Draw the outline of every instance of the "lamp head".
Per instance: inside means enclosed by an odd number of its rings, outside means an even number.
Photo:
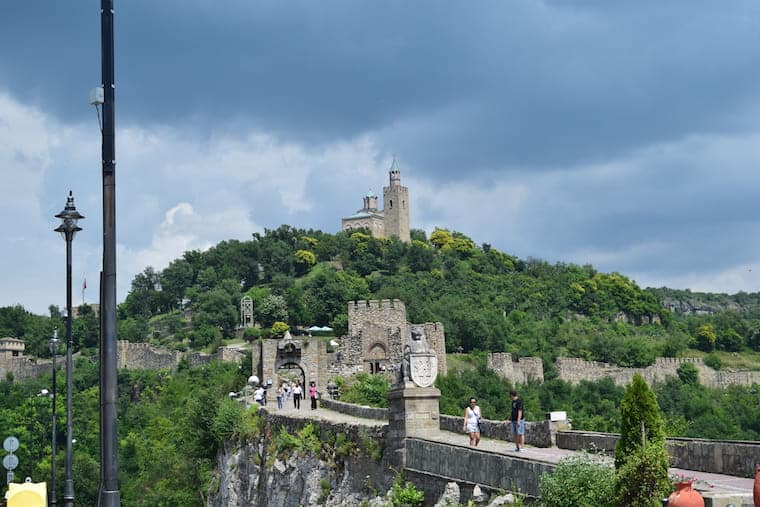
[[[76,210],[72,191],[69,191],[66,205],[63,211],[62,211],[54,217],[61,219],[61,225],[53,231],[60,233],[64,240],[72,240],[77,232],[83,230],[77,224],[78,220],[86,218]]]
[[[58,339],[58,335],[57,328],[55,328],[53,333],[53,337],[49,340],[49,347],[50,351],[53,355],[57,354],[59,348],[60,340]]]

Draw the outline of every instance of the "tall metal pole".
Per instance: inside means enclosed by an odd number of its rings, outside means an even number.
[[[66,304],[67,311],[66,326],[66,390],[67,394],[66,403],[66,441],[65,464],[64,503],[65,507],[73,507],[74,495],[72,463],[72,427],[73,418],[72,415],[72,382],[73,360],[72,356],[73,350],[72,327],[73,314],[72,311],[72,249],[73,231],[66,233]]]
[[[120,497],[118,471],[117,396],[116,299],[116,248],[115,225],[115,116],[114,99],[115,95],[114,70],[114,19],[113,0],[101,0],[101,22],[102,84],[104,93],[103,114],[102,145],[103,217],[103,260],[101,314],[100,387],[101,415],[101,482],[100,505],[104,507],[120,507]]]
[[[57,328],[54,333],[55,345],[51,340],[52,364],[52,425],[51,448],[51,475],[50,498],[49,504],[53,507],[57,505],[56,496],[56,457],[57,437],[56,420],[57,416],[56,409],[56,395],[57,391],[56,376],[57,339]]]
[[[66,321],[66,379],[67,389],[66,410],[67,414],[66,431],[66,442],[64,500],[66,506],[72,507],[74,496],[72,466],[72,426],[73,422],[72,411],[72,403],[73,397],[72,393],[73,351],[72,328],[73,313],[72,306],[72,242],[76,233],[82,230],[77,224],[79,220],[85,218],[76,209],[72,192],[70,190],[66,205],[63,211],[55,216],[63,221],[55,231],[61,233],[66,243],[66,292],[67,296],[66,303],[67,314]],[[57,347],[57,330],[50,345],[53,353],[53,347]]]

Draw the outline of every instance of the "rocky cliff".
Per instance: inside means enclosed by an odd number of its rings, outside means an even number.
[[[269,415],[263,432],[245,442],[235,441],[227,442],[217,458],[217,476],[209,493],[207,505],[213,507],[257,506],[288,507],[325,505],[330,506],[387,505],[377,494],[387,492],[394,473],[382,458],[383,431],[382,427],[361,427],[300,421],[274,417]]]

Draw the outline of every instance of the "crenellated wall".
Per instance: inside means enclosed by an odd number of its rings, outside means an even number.
[[[156,347],[146,343],[135,343],[120,339],[117,343],[117,367],[120,369],[174,369],[178,365],[182,354],[178,351],[174,351],[161,347]]]
[[[631,381],[634,374],[639,374],[650,384],[663,381],[669,376],[677,376],[677,371],[680,366],[686,363],[691,363],[696,367],[699,373],[699,382],[706,386],[716,388],[723,388],[733,385],[751,385],[755,383],[760,383],[760,371],[743,370],[739,371],[717,371],[709,367],[699,358],[657,358],[654,365],[642,368],[629,368],[575,358],[557,358],[555,366],[561,379],[573,384],[578,383],[583,380],[594,381],[609,377],[618,385],[627,385]]]
[[[376,362],[391,371],[402,363],[403,346],[410,332],[410,328],[404,303],[397,299],[349,301],[348,306],[348,334],[341,339],[342,364],[347,373],[357,371],[369,371],[369,365]],[[442,322],[418,324],[423,327],[429,346],[436,354],[438,362],[438,375],[445,375],[447,371],[445,348],[445,331]]]
[[[30,378],[35,378],[45,373],[51,371],[52,364],[52,360],[43,360],[38,362],[36,359],[24,356],[14,356],[9,353],[0,353],[0,380],[5,380],[10,373],[15,381],[24,380]],[[59,360],[57,366],[57,371],[63,366],[64,361]]]
[[[522,357],[515,362],[511,353],[489,353],[487,359],[487,367],[495,371],[499,377],[507,379],[515,383],[526,383],[531,380],[540,382],[544,381],[543,364],[541,357]]]

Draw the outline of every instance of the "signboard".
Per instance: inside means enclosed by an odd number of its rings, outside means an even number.
[[[17,438],[13,436],[9,436],[4,440],[3,447],[7,452],[12,453],[19,448],[19,442]]]
[[[9,454],[3,457],[3,465],[6,469],[11,471],[15,469],[18,465],[19,461],[17,455]]]

